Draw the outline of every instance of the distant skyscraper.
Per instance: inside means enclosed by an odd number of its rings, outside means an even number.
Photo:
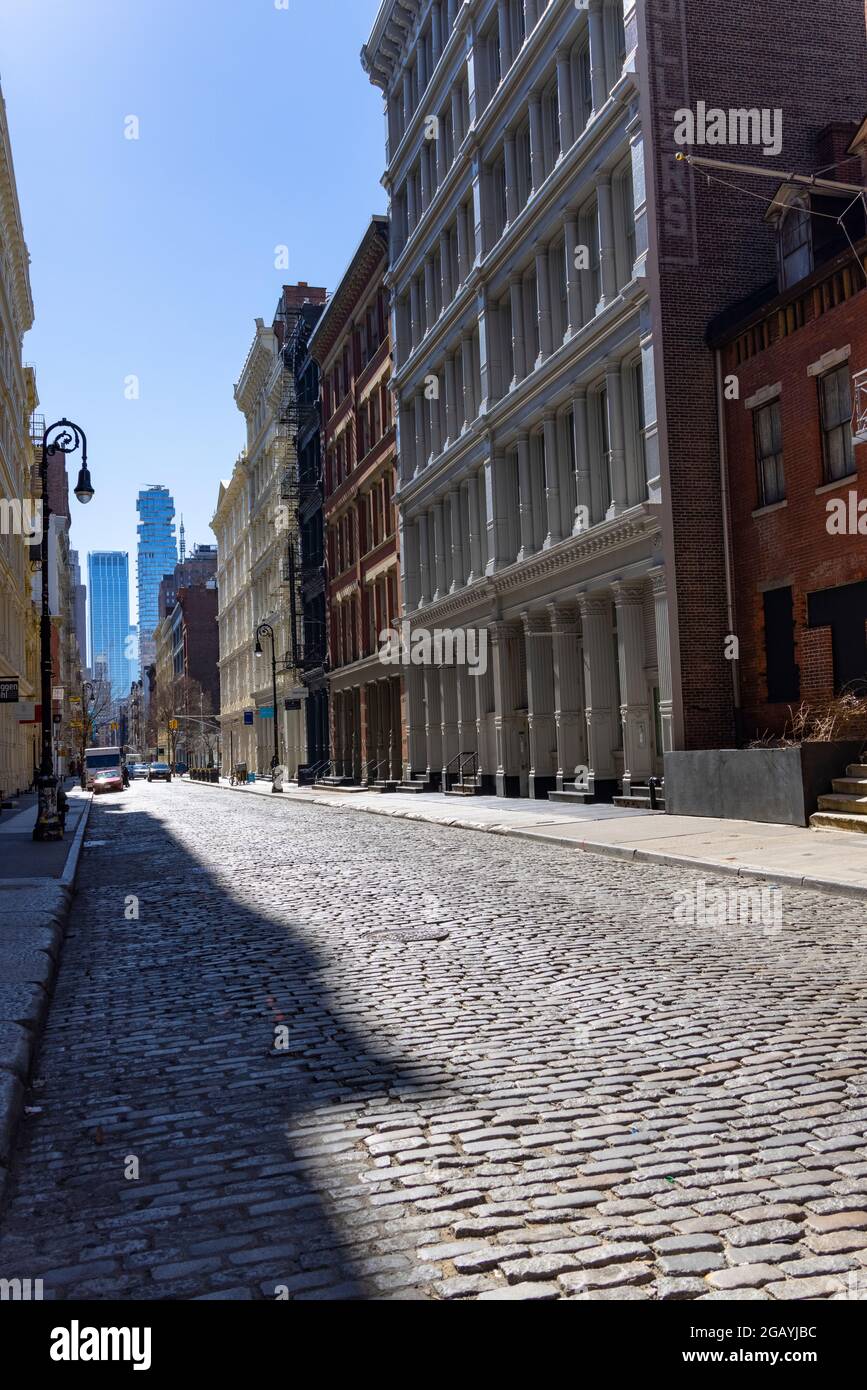
[[[173,571],[178,558],[174,522],[174,501],[167,488],[161,485],[155,485],[139,492],[136,508],[140,517],[137,566],[139,651],[142,672],[155,661],[155,645],[153,634],[162,616],[159,612],[159,587],[163,577]]]
[[[112,700],[125,698],[130,688],[130,666],[127,641],[130,628],[129,599],[129,565],[127,552],[93,552],[88,555],[88,581],[90,613],[90,642],[91,664],[94,670],[104,663],[111,686]]]

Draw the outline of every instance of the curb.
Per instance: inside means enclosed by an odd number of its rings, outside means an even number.
[[[838,896],[867,900],[867,886],[803,875],[784,870],[776,871],[764,868],[751,868],[718,861],[593,841],[579,840],[547,834],[543,835],[536,831],[498,825],[487,826],[458,819],[434,819],[410,810],[373,807],[316,796],[307,803],[408,820],[425,824],[505,836],[635,862],[652,864],[738,878],[749,882],[768,883]],[[200,783],[185,779],[182,784],[216,787],[226,791],[248,794],[249,788],[229,786],[223,783]]]
[[[14,1012],[21,1015],[0,1022],[6,1048],[0,1063],[0,1203],[2,1198],[27,1093],[59,971],[62,945],[68,923],[76,878],[92,804],[92,795],[84,807],[69,847],[63,872],[59,879],[41,877],[3,880],[2,891],[41,892],[54,898],[53,904],[38,908],[29,926],[33,934],[32,966],[26,970],[18,987],[27,998]]]

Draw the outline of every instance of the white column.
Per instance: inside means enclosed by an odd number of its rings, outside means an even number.
[[[514,557],[508,553],[508,519],[505,513],[503,478],[506,465],[505,456],[491,446],[484,465],[485,508],[487,527],[487,558],[486,574],[493,574],[510,563]]]
[[[445,774],[449,764],[461,750],[458,746],[458,717],[456,667],[449,665],[441,665],[438,669],[440,681],[442,761],[443,787],[445,791]],[[448,770],[454,775],[456,766]]]
[[[440,0],[435,0],[431,10],[432,38],[432,64],[435,69],[441,55],[443,47],[442,22],[442,9]]]
[[[435,274],[433,256],[426,256],[424,264],[425,308],[424,319],[427,331],[432,329],[436,321]]]
[[[451,488],[449,492],[450,514],[452,583],[451,581],[450,592],[455,592],[464,586],[465,578],[463,564],[463,544],[461,526],[460,492],[458,488]]]
[[[424,417],[425,402],[423,393],[418,392],[414,398],[415,418],[416,450],[416,463],[415,472],[417,476],[426,465],[427,461],[425,454],[425,440]]]
[[[568,328],[569,337],[581,327],[580,286],[576,261],[576,254],[578,243],[577,218],[568,214],[564,219]]]
[[[424,688],[424,677],[422,669],[417,666],[408,666],[404,672],[404,684],[406,695],[406,700],[408,739],[408,762],[404,767],[404,779],[408,781],[411,777],[423,775],[427,768],[427,755],[425,721]]]
[[[437,394],[428,401],[429,409],[430,431],[431,440],[432,456],[437,457],[442,450],[441,411],[441,405],[439,395],[439,377],[437,373]]]
[[[520,541],[519,560],[525,560],[535,553],[534,524],[529,436],[525,431],[518,434],[517,447],[519,492]]]
[[[544,180],[544,161],[541,106],[541,94],[535,90],[530,93],[529,106],[530,128],[531,162],[533,191],[537,193]]]
[[[545,413],[543,425],[547,519],[548,527],[544,544],[546,548],[559,542],[562,538],[562,529],[560,505],[559,464],[557,442],[557,427],[556,416],[550,412]]]
[[[605,52],[603,0],[589,0],[589,29],[592,97],[594,114],[598,112],[606,102],[608,95],[605,68]]]
[[[467,215],[466,206],[462,204],[457,208],[457,235],[458,257],[458,272],[460,284],[464,284],[469,274],[470,267],[467,225]]]
[[[501,60],[501,70],[504,75],[511,66],[512,59],[509,5],[509,0],[497,0],[499,37]]]
[[[622,396],[621,371],[621,363],[607,363],[606,368],[606,378],[612,499],[608,512],[609,517],[615,516],[626,510],[628,505]]]
[[[551,627],[554,695],[554,712],[557,752],[557,790],[573,790],[580,768],[586,765],[585,717],[581,697],[581,673],[579,659],[580,622],[577,604],[550,603],[549,608]]]
[[[573,534],[578,534],[592,524],[592,501],[586,389],[578,389],[573,398],[573,423],[576,497],[576,512],[573,530]]]
[[[418,521],[419,554],[420,560],[420,606],[425,606],[431,602],[431,571],[429,549],[429,516],[428,512],[421,512]]]
[[[434,562],[435,590],[433,597],[434,601],[444,596],[447,591],[445,556],[445,543],[443,509],[443,502],[439,501],[433,504],[432,512],[433,514]]]
[[[540,349],[538,362],[542,362],[552,353],[552,329],[549,273],[547,247],[536,251],[535,260],[537,287],[539,338]]]
[[[439,783],[443,763],[442,756],[442,730],[440,681],[438,668],[426,665],[423,669],[424,675],[425,703],[425,728],[428,763],[426,771],[429,779],[433,776]]]
[[[556,773],[556,741],[551,630],[547,611],[521,613],[525,638],[527,673],[529,761],[529,795],[539,799],[555,787]]]
[[[612,193],[610,177],[606,175],[599,178],[596,185],[599,220],[599,243],[601,295],[600,304],[604,306],[617,296],[617,281]]]
[[[494,718],[496,745],[496,793],[501,796],[516,794],[524,789],[528,778],[529,760],[523,716],[524,696],[521,665],[522,657],[521,629],[514,623],[496,621],[489,624],[490,654],[493,672],[495,711]]]
[[[453,290],[451,279],[450,239],[448,233],[443,229],[439,237],[440,249],[441,290],[443,309],[447,309],[453,298]]]
[[[624,752],[623,795],[629,795],[633,783],[647,780],[652,770],[650,716],[645,668],[644,611],[645,580],[617,581],[613,586],[616,608],[621,701],[620,709]]]
[[[475,403],[474,377],[475,373],[472,339],[466,335],[461,341],[464,423],[468,427],[476,417]]]
[[[508,133],[504,140],[505,197],[506,203],[506,213],[507,225],[513,223],[518,214],[517,186],[516,145],[514,133]]]
[[[611,604],[607,595],[599,593],[580,593],[578,597],[583,633],[585,708],[587,727],[589,778],[588,790],[595,795],[610,796],[616,788],[616,766],[613,753],[619,745],[617,730],[619,718]]]
[[[472,474],[467,485],[467,504],[469,523],[470,569],[467,578],[467,584],[472,583],[482,576],[481,543],[478,480],[476,474]]]
[[[511,314],[512,346],[514,369],[512,385],[516,384],[524,378],[527,370],[523,320],[523,287],[521,277],[514,276],[509,280]]]
[[[444,369],[446,408],[446,433],[448,443],[453,442],[460,433],[460,418],[456,398],[456,382],[454,356],[450,353],[446,356]]]
[[[569,48],[561,47],[557,52],[557,80],[561,153],[565,154],[572,146],[574,139],[571,74]]]

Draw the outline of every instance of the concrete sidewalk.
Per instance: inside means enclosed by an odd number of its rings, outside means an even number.
[[[19,798],[15,807],[0,816],[0,1198],[5,1184],[6,1169],[51,994],[92,797],[71,783],[67,784],[68,808],[65,839],[55,844],[38,844],[31,839],[37,812],[35,795]]]
[[[435,793],[416,794],[326,791],[289,785],[284,789],[283,802],[313,801],[345,810],[354,810],[554,843],[580,850],[648,862],[665,863],[867,899],[867,835],[713,818],[677,816],[642,810],[626,810],[608,805],[571,806],[558,803],[490,797],[457,798]],[[239,795],[272,795],[270,780],[232,789],[225,778],[219,784]]]

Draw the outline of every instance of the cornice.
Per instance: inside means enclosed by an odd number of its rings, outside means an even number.
[[[616,518],[603,522],[583,533],[571,537],[523,562],[486,576],[467,588],[407,614],[412,623],[434,625],[452,617],[457,618],[487,600],[493,603],[510,601],[518,591],[549,578],[554,578],[602,555],[612,558],[625,548],[660,535],[660,518],[652,504],[643,503]]]
[[[19,339],[31,328],[34,320],[34,311],[29,272],[30,257],[24,237],[4,98],[0,87],[0,245],[2,249],[2,274],[9,287],[11,301],[14,309],[15,325]]]

